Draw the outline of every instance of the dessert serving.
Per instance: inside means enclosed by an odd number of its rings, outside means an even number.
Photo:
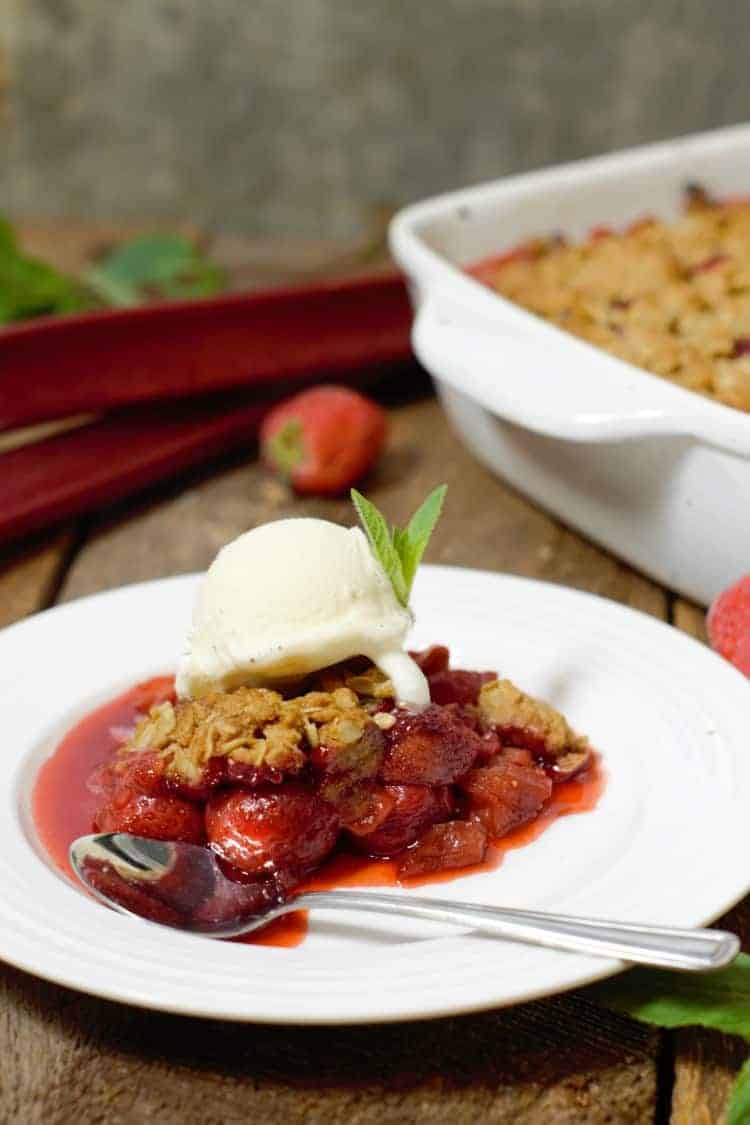
[[[208,903],[209,912],[281,900],[304,886],[433,878],[498,861],[504,850],[530,839],[556,816],[593,806],[602,784],[595,754],[558,711],[493,672],[452,669],[442,644],[410,654],[404,645],[413,620],[408,601],[414,576],[441,508],[443,488],[430,496],[405,529],[391,529],[365,497],[352,494],[367,533],[312,519],[281,520],[250,531],[225,547],[208,570],[196,601],[192,629],[176,676],[146,681],[87,717],[71,731],[39,772],[33,803],[38,834],[53,860],[65,869],[68,846],[76,836],[98,830],[206,845],[236,886],[236,901]]]
[[[717,200],[696,184],[686,190],[685,215],[672,225],[647,216],[620,233],[606,226],[594,227],[585,243],[570,244],[560,235],[533,239],[503,255],[477,264],[470,272],[499,293],[541,317],[639,367],[740,410],[750,411],[750,199]]]

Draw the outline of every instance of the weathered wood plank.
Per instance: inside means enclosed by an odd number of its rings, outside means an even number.
[[[666,597],[658,587],[560,526],[492,476],[469,457],[445,422],[435,400],[424,400],[393,411],[391,437],[386,455],[366,486],[394,523],[404,521],[434,485],[444,480],[450,485],[445,512],[430,549],[431,561],[503,570],[575,586],[611,597],[663,618],[666,613]],[[67,599],[124,582],[205,568],[224,541],[266,520],[292,515],[314,515],[350,523],[353,515],[348,501],[298,500],[266,472],[252,458],[194,483],[165,502],[163,493],[121,518],[99,524],[71,568],[61,594]]]
[[[70,549],[71,535],[68,531],[51,537],[37,538],[31,542],[0,550],[0,629],[46,606],[56,591],[57,581]]]

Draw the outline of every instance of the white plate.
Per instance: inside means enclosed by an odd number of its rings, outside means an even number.
[[[0,633],[0,719],[5,767],[0,776],[0,957],[32,973],[90,993],[138,1005],[199,1016],[284,1023],[349,1023],[435,1016],[516,1003],[579,985],[617,971],[622,964],[508,943],[424,923],[372,924],[362,915],[312,917],[310,937],[294,950],[211,942],[112,913],[81,894],[46,862],[34,838],[27,805],[34,773],[65,728],[87,709],[140,679],[173,667],[189,617],[197,579],[187,576],[120,589],[49,611]],[[609,781],[595,811],[558,820],[533,844],[510,853],[498,870],[443,884],[437,892],[467,901],[536,907],[588,915],[688,926],[711,921],[748,891],[750,768],[747,740],[750,686],[736,671],[694,641],[653,619],[592,596],[512,577],[452,568],[426,567],[419,574],[414,601],[418,621],[413,643],[448,642],[459,665],[495,668],[559,706],[602,752]]]

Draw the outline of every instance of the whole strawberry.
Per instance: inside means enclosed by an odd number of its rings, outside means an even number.
[[[303,392],[283,402],[269,413],[262,426],[260,436],[262,457],[267,464],[286,479],[299,494],[333,496],[343,492],[365,475],[381,454],[387,431],[387,416],[381,407],[359,393],[344,387],[323,385]]]
[[[715,650],[731,662],[746,675],[750,677],[750,574],[745,576],[718,596],[710,608],[707,619],[707,626],[710,643]]]

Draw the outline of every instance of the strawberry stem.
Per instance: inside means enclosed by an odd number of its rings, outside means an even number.
[[[295,418],[291,418],[266,442],[266,454],[283,476],[290,477],[295,469],[304,459],[307,454],[300,421]]]

